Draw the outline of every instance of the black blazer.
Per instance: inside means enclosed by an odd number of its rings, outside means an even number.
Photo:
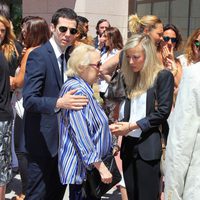
[[[154,84],[147,92],[146,109],[146,117],[141,119],[135,123],[142,129],[142,133],[138,141],[138,152],[142,159],[147,160],[153,160],[160,159],[162,151],[161,144],[161,140],[159,126],[162,125],[162,131],[165,135],[167,139],[168,129],[167,119],[171,111],[173,100],[174,82],[174,78],[172,73],[167,70],[163,70],[159,72]],[[133,152],[126,147],[126,141],[125,137],[123,137],[121,149],[121,159],[126,158],[132,156]],[[124,121],[129,121],[130,113],[130,100],[127,100],[125,106]],[[156,98],[158,105],[155,107]]]
[[[40,47],[33,50],[30,54],[27,61],[25,78],[25,82],[23,90],[23,102],[25,110],[24,118],[25,128],[24,126],[26,148],[29,153],[34,156],[56,156],[58,149],[58,143],[59,135],[57,114],[55,111],[55,107],[59,94],[62,84],[59,68],[55,54],[50,42],[48,42]]]

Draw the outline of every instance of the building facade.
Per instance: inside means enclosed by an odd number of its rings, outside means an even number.
[[[108,19],[108,20],[112,26],[114,26],[118,27],[121,32],[123,36],[123,38],[126,38],[127,34],[128,9],[128,0],[73,0],[23,0],[23,16],[30,15],[38,15],[45,18],[50,24],[51,17],[54,12],[59,8],[64,7],[68,7],[74,9],[77,13],[78,15],[85,16],[89,21],[89,35],[95,36],[96,32],[95,28],[98,21],[99,20],[103,18],[104,19]]]
[[[184,39],[186,39],[189,34],[194,30],[199,27],[200,27],[200,14],[199,10],[200,6],[200,1],[198,0],[137,0],[136,2],[135,0],[134,8],[137,13],[141,16],[148,14],[151,14],[159,16],[165,25],[166,24],[171,23],[177,26],[182,34]]]
[[[73,9],[80,15],[87,17],[89,20],[90,31],[90,35],[95,36],[95,28],[96,24],[99,19],[105,18],[109,20],[112,26],[115,26],[119,28],[122,34],[124,39],[126,39],[127,35],[128,16],[131,14],[136,13],[140,16],[151,14],[156,15],[161,18],[164,24],[171,23],[177,26],[182,34],[184,39],[196,28],[200,27],[200,13],[198,9],[200,8],[200,0],[55,0],[22,0],[23,16],[30,15],[38,15],[43,17],[50,23],[51,17],[55,10],[61,7],[69,7]]]

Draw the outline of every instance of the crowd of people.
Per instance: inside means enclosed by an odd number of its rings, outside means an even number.
[[[50,27],[43,17],[35,16],[25,16],[21,23],[21,34],[16,38],[9,16],[9,8],[3,3],[0,13],[0,139],[0,200],[5,200],[6,186],[12,179],[13,166],[17,166],[22,181],[22,191],[12,200],[62,200],[67,186],[69,189],[69,200],[93,200],[98,199],[86,191],[84,185],[87,179],[87,170],[97,169],[104,184],[112,183],[113,175],[102,160],[107,154],[114,154],[123,179],[118,183],[123,200],[197,200],[200,196],[199,191],[200,183],[197,171],[200,167],[198,153],[200,146],[199,136],[200,124],[199,104],[200,92],[198,75],[200,71],[200,28],[196,29],[184,43],[179,29],[173,24],[164,25],[159,17],[152,15],[146,15],[140,18],[137,14],[129,16],[129,29],[130,35],[125,43],[118,28],[113,26],[108,19],[100,19],[96,26],[96,38],[89,35],[89,20],[83,16],[78,16],[71,8],[60,8],[52,16]],[[109,99],[106,95],[110,82],[117,70],[121,72],[121,77],[125,87],[125,97],[120,99]],[[160,164],[162,153],[162,141],[166,145],[165,173],[161,175]],[[100,96],[95,97],[95,87]]]

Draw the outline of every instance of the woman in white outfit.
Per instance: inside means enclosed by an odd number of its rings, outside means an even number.
[[[166,160],[165,188],[165,200],[200,200],[200,158],[199,154],[200,150],[200,89],[200,81],[199,77],[200,69],[200,62],[198,62],[185,69],[180,86],[172,121],[168,138]]]

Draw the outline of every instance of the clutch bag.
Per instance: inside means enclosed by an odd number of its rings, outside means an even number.
[[[121,180],[121,174],[117,166],[115,159],[113,155],[109,154],[102,160],[108,169],[111,173],[113,177],[112,176],[112,181],[110,184],[106,184],[101,181],[101,178],[98,170],[95,168],[92,169],[87,171],[87,179],[85,183],[85,189],[86,195],[92,196],[96,198],[100,198],[106,193]]]

